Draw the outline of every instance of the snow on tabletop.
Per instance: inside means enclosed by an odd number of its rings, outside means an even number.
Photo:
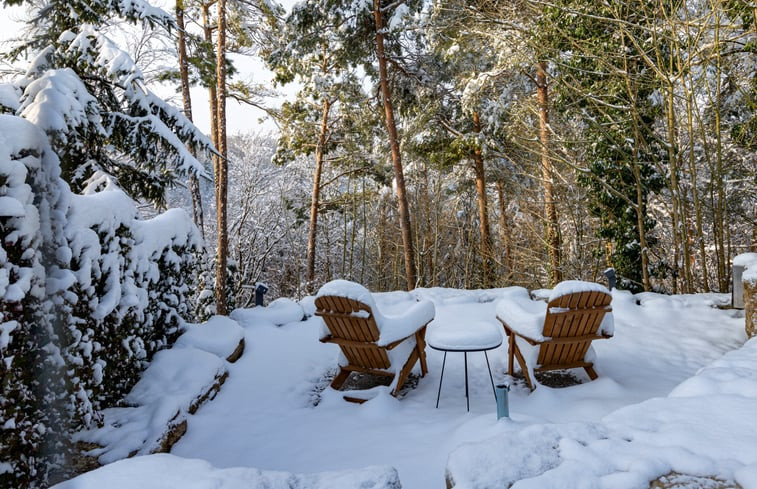
[[[465,321],[458,323],[432,323],[427,330],[426,340],[429,346],[443,350],[467,350],[490,349],[495,348],[502,343],[502,337],[501,328],[491,322],[477,321]]]
[[[132,453],[147,454],[157,449],[169,423],[177,417],[185,416],[194,401],[209,390],[226,371],[226,363],[214,354],[192,348],[177,348],[158,352],[138,382],[124,400],[130,407],[104,409],[104,426],[75,434],[75,440],[95,443],[101,447],[91,451],[90,455],[97,456],[100,462],[106,464],[127,457]]]
[[[343,489],[401,489],[398,472],[390,466],[370,466],[366,468],[303,474],[238,467],[234,468],[217,468],[203,460],[183,458],[168,454],[156,454],[122,460],[87,473],[52,487],[56,489],[163,489],[171,488],[182,489]]]
[[[426,300],[415,302],[408,301],[401,308],[395,304],[392,308],[392,314],[383,314],[378,308],[371,292],[361,285],[350,281],[338,279],[324,284],[317,293],[316,297],[331,295],[344,297],[361,302],[370,307],[379,330],[380,336],[376,344],[380,346],[384,346],[412,335],[421,327],[435,318],[435,308],[433,302]],[[329,333],[324,324],[321,330],[321,337],[326,337]]]
[[[174,348],[194,348],[211,353],[221,358],[228,358],[236,349],[241,341],[244,337],[244,332],[241,326],[235,321],[225,316],[213,316],[206,323],[200,324],[186,324],[185,331],[174,344]]]
[[[549,295],[548,302],[551,302],[556,299],[563,296],[575,293],[584,292],[601,292],[609,294],[609,290],[605,286],[598,283],[575,280],[569,280],[558,283],[552,290],[551,294]]]
[[[280,298],[273,301],[267,306],[258,306],[251,308],[234,310],[230,315],[231,318],[242,323],[252,324],[257,323],[266,323],[278,326],[295,322],[300,322],[305,316],[305,311],[298,303],[288,298]]]
[[[532,339],[536,341],[543,341],[547,339],[542,335],[544,320],[546,316],[547,304],[542,301],[532,301],[526,288],[518,287],[512,287],[504,291],[502,297],[497,303],[496,308],[496,315],[500,318],[514,331],[521,335]]]

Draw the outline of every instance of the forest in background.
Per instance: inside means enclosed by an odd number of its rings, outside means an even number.
[[[332,277],[349,278],[376,290],[442,286],[468,288],[521,285],[533,288],[549,286],[564,278],[602,280],[605,268],[615,267],[621,288],[677,293],[730,291],[732,256],[757,248],[757,83],[754,6],[738,1],[674,2],[658,0],[596,3],[579,1],[389,2],[382,6],[388,101],[383,96],[372,11],[364,2],[313,1],[299,4],[276,24],[275,37],[257,51],[275,72],[279,86],[297,81],[297,97],[270,111],[280,125],[280,136],[240,136],[232,141],[230,247],[238,269],[234,284],[244,304],[252,302],[240,285],[266,281],[275,296],[301,297]],[[395,124],[397,157],[386,122],[389,109]],[[402,217],[398,186],[407,202],[407,221]]]

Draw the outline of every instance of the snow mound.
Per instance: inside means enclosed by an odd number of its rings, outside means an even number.
[[[448,486],[457,489],[487,489],[514,487],[519,487],[518,482],[537,476],[555,468],[563,461],[559,448],[561,439],[568,435],[579,439],[596,438],[593,426],[534,425],[525,427],[515,423],[504,421],[494,426],[493,431],[498,435],[483,443],[474,443],[464,444],[450,454],[447,465],[446,474]],[[558,485],[550,487],[564,487]]]
[[[102,427],[80,432],[75,435],[76,441],[91,443],[100,446],[88,453],[104,464],[135,455],[146,455],[170,448],[172,432],[186,422],[187,417],[220,388],[221,383],[228,371],[225,359],[235,351],[244,336],[242,329],[235,321],[216,315],[204,324],[189,324],[186,331],[176,342],[174,348],[157,352],[150,365],[124,400],[129,406],[103,410],[104,423]]]
[[[105,464],[137,454],[142,455],[162,450],[167,434],[173,426],[180,424],[192,412],[197,408],[197,401],[210,393],[227,371],[225,362],[213,354],[193,348],[178,348],[158,352],[149,366],[125,400],[132,407],[110,408],[103,411],[104,423],[103,427],[78,433],[74,439],[78,441],[94,443],[101,447],[87,453]]]
[[[750,252],[737,255],[733,260],[733,266],[740,266],[745,268],[742,277],[743,282],[757,283],[757,253]]]
[[[596,487],[618,488],[647,487],[650,481],[671,472],[714,477],[738,482],[745,489],[757,489],[757,452],[753,443],[757,436],[757,426],[747,421],[752,418],[757,399],[757,337],[737,350],[731,351],[677,386],[668,397],[655,398],[616,410],[597,423],[576,423],[556,425],[530,425],[508,420],[496,424],[498,436],[483,442],[464,445],[451,453],[447,466],[448,477],[456,489],[506,487],[512,485],[513,489],[559,487],[563,488]]]
[[[259,323],[267,323],[279,326],[290,323],[302,321],[305,316],[305,311],[301,305],[291,299],[285,298],[280,298],[271,302],[268,306],[264,307],[260,306],[246,309],[236,309],[230,315],[231,318],[246,326],[250,326]]]
[[[224,316],[213,316],[205,324],[186,324],[186,330],[176,342],[173,348],[194,348],[211,353],[221,358],[227,358],[235,352],[244,336],[244,331],[237,322]]]
[[[295,474],[286,472],[266,471],[250,468],[233,468],[219,469],[204,460],[186,459],[167,454],[157,454],[123,460],[82,475],[54,486],[54,489],[99,489],[105,487],[112,489],[164,489],[168,487],[187,489],[250,489],[255,488],[278,489],[400,489],[400,483],[397,471],[390,466],[372,466],[367,468],[309,474]]]

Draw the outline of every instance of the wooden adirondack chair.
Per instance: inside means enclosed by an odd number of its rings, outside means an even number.
[[[420,361],[422,377],[428,372],[425,350],[425,336],[426,326],[434,318],[434,307],[430,301],[415,302],[401,317],[384,316],[377,310],[369,291],[358,284],[342,280],[336,280],[324,285],[319,292],[315,301],[317,315],[323,318],[327,330],[321,337],[320,342],[339,344],[344,357],[339,372],[332,381],[331,387],[339,390],[353,371],[392,377],[393,381],[390,386],[392,395],[396,397],[416,362]],[[344,396],[347,401],[362,402],[367,400],[351,396]]]
[[[518,307],[516,302],[502,300],[497,307],[497,317],[503,326],[509,342],[508,373],[513,375],[514,359],[516,357],[531,390],[535,389],[535,380],[530,377],[535,372],[583,367],[592,381],[598,377],[593,367],[591,344],[594,340],[611,338],[613,333],[612,321],[606,321],[606,314],[611,311],[611,296],[606,288],[598,284],[576,281],[568,281],[558,284],[553,291],[546,306],[540,315],[530,317],[526,315],[534,312],[533,308],[525,314],[521,311],[512,311]],[[538,348],[535,365],[529,370],[523,350],[530,347]],[[543,318],[543,325],[540,332],[534,329],[534,325]]]

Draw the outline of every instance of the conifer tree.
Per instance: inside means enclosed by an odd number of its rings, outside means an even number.
[[[285,84],[296,80],[302,84],[295,101],[285,103],[277,117],[282,129],[275,161],[281,164],[299,155],[313,155],[314,165],[305,276],[306,288],[312,293],[315,286],[318,219],[321,208],[321,177],[327,164],[337,158],[343,159],[345,147],[354,134],[348,135],[345,131],[355,131],[356,113],[360,112],[365,99],[354,66],[369,54],[349,37],[350,32],[343,28],[350,21],[344,11],[327,9],[325,4],[296,5],[286,20],[279,42],[280,46],[269,55],[268,63],[276,74],[277,83]]]
[[[560,83],[555,85],[556,105],[573,113],[580,109],[585,125],[584,136],[590,143],[586,151],[588,171],[579,179],[592,190],[591,212],[602,220],[599,235],[613,244],[612,263],[623,279],[621,285],[632,290],[651,290],[650,275],[656,267],[650,260],[649,249],[654,243],[652,232],[655,222],[647,212],[648,195],[662,188],[662,178],[656,170],[656,162],[664,159],[665,154],[654,134],[654,121],[660,109],[653,104],[651,95],[657,86],[643,66],[642,57],[651,51],[650,39],[643,31],[635,32],[624,27],[634,25],[643,11],[640,0],[617,5],[598,6],[592,2],[565,0],[545,7],[541,25],[541,43],[547,55],[560,65]],[[596,56],[596,49],[602,49],[603,56]]]

